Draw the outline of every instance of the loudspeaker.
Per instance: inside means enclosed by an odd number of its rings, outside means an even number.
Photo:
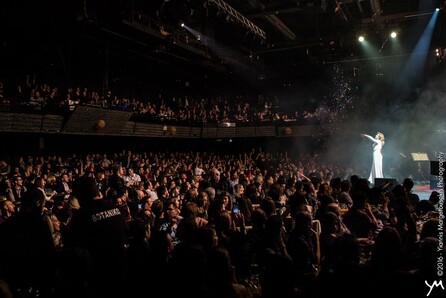
[[[440,165],[439,161],[430,161],[430,174],[434,176],[439,176],[440,170]],[[443,171],[443,177],[446,177],[446,171]]]
[[[438,186],[439,180],[437,179],[431,179],[430,182],[430,190],[434,190],[438,188]]]
[[[400,183],[394,178],[375,178],[374,188],[375,187],[383,187],[387,190],[390,190],[394,187]]]

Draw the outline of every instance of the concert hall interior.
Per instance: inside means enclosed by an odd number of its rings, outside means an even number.
[[[446,0],[2,0],[0,4],[0,196],[0,290],[15,297],[141,297],[140,292],[160,290],[167,296],[187,295],[217,297],[304,297],[353,296],[358,288],[365,296],[376,297],[387,285],[391,295],[427,295],[426,284],[444,280],[430,267],[435,261],[419,254],[442,246],[444,228],[433,232],[432,223],[443,222],[444,182],[444,155],[446,148]],[[49,254],[40,231],[38,222],[49,226],[54,246]],[[30,251],[37,242],[45,256],[37,261]],[[429,298],[443,291],[439,286],[431,289]],[[386,241],[400,244],[384,249]],[[148,271],[138,276],[139,264]],[[36,221],[23,220],[22,213]],[[111,256],[118,260],[113,268]],[[120,240],[125,249],[115,246]]]

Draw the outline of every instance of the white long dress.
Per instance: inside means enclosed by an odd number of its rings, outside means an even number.
[[[370,174],[368,180],[371,184],[375,184],[375,178],[383,178],[382,163],[382,156],[381,152],[382,146],[382,142],[368,135],[364,136],[374,142],[373,145],[373,160],[371,169]]]

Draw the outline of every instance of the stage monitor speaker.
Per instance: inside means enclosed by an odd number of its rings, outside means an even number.
[[[374,187],[383,187],[387,190],[391,190],[392,189],[397,185],[400,183],[394,178],[375,178],[375,182]]]
[[[434,190],[440,188],[438,187],[439,181],[438,179],[437,179],[431,179],[430,182],[430,190]]]
[[[430,161],[430,174],[434,176],[439,176],[440,174],[440,165],[439,161]],[[443,171],[443,176],[446,177],[446,171]]]

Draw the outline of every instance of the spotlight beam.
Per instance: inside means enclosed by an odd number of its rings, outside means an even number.
[[[414,48],[410,56],[403,69],[402,74],[399,78],[399,80],[396,84],[395,88],[400,91],[403,90],[410,90],[407,86],[412,86],[416,84],[419,80],[423,71],[424,65],[425,65],[431,42],[432,35],[434,30],[438,15],[438,10],[432,14],[432,15],[427,25]],[[399,92],[402,96],[406,96],[407,94]]]

